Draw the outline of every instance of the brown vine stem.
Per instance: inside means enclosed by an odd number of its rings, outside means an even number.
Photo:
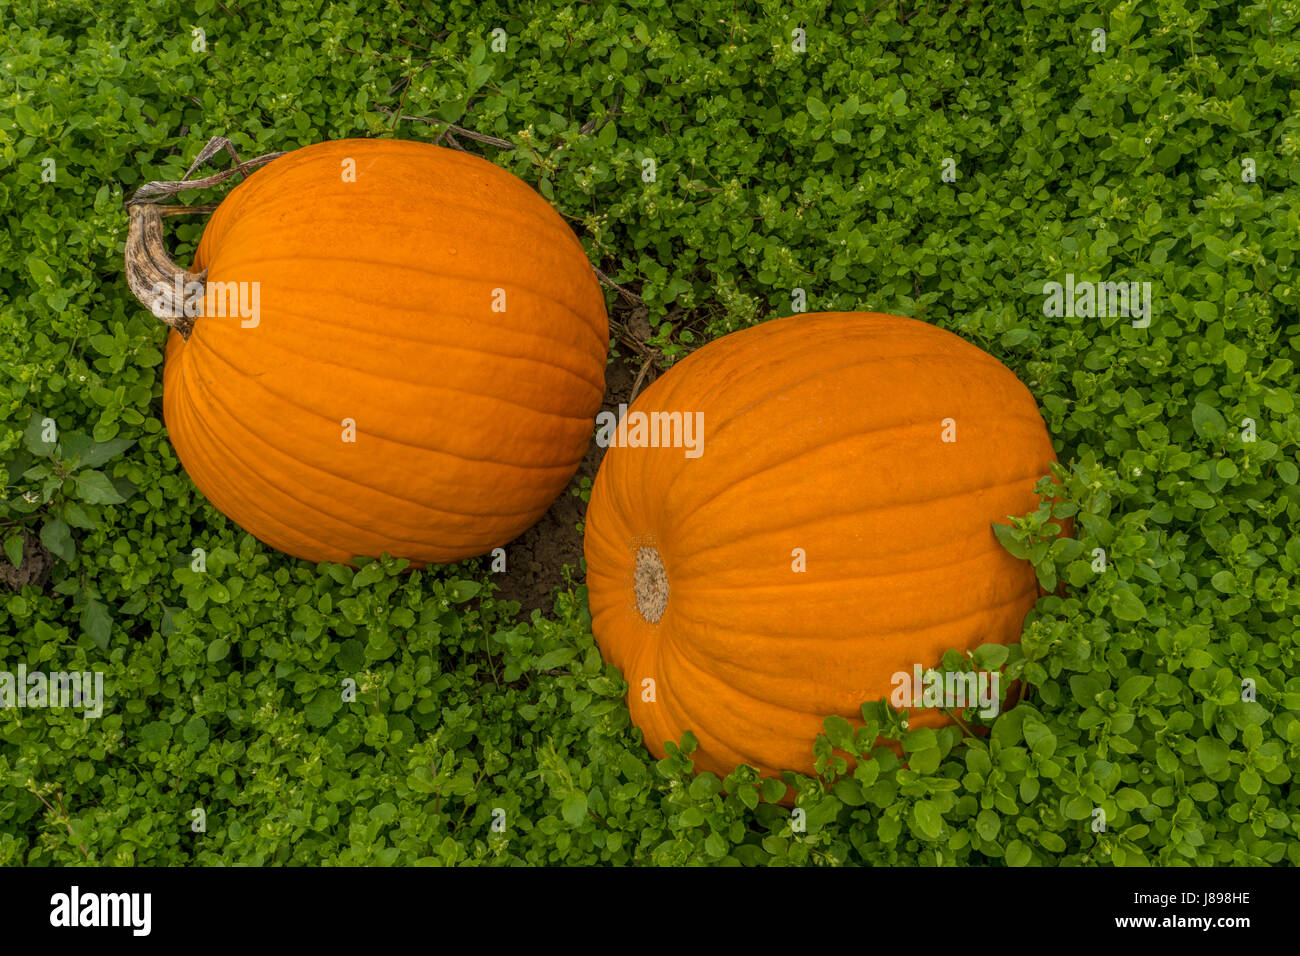
[[[593,266],[593,270],[602,283],[618,292],[628,301],[643,305],[644,301],[641,297],[620,285],[613,280],[599,269]]]
[[[940,709],[951,718],[964,732],[968,737],[977,737],[963,721],[950,708],[944,707]]]
[[[31,791],[58,820],[64,823],[70,835],[75,838],[76,834],[72,827],[62,803],[62,796],[58,795],[59,806],[57,810],[45,798],[37,789],[34,781],[29,781]],[[88,854],[84,846],[78,842],[77,847],[82,853],[84,858],[88,859]]]
[[[640,392],[644,381],[653,364],[651,357],[646,357],[643,362],[634,382],[628,401],[629,405],[634,400]]]
[[[127,202],[127,207],[172,197],[183,191],[207,188],[221,183],[235,175],[239,175],[284,155],[282,151],[265,154],[246,161],[240,161],[230,141],[224,137],[213,137],[201,151],[183,178],[178,181],[152,181],[144,183],[135,191]],[[194,169],[223,149],[231,155],[236,164],[231,167],[200,179],[189,179]]]
[[[510,141],[469,130],[443,120],[432,118],[403,114],[388,107],[378,106],[377,111],[390,115],[396,115],[398,120],[408,120],[426,123],[432,125],[445,125],[448,129],[473,140],[505,149],[518,149],[516,145]]]

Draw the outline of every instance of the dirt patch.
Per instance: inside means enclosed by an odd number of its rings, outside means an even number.
[[[54,561],[53,556],[43,545],[37,536],[30,534],[23,534],[23,549],[20,566],[16,568],[6,557],[0,557],[0,581],[14,591],[19,591],[28,584],[41,589],[49,582]]]
[[[581,489],[583,478],[594,480],[605,451],[593,439],[573,480],[538,523],[506,546],[506,570],[491,576],[499,588],[498,599],[518,602],[521,607],[519,616],[526,619],[533,608],[548,613],[553,609],[555,589],[567,584],[566,567],[573,581],[581,582],[584,577],[581,568],[583,541],[577,527],[585,515],[586,503],[574,492]],[[606,367],[606,393],[601,409],[617,412],[619,403],[628,403],[641,362],[636,356],[619,356]],[[484,570],[490,568],[490,559],[484,559]]]

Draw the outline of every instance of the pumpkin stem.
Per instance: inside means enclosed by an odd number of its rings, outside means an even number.
[[[242,162],[226,137],[213,137],[203,149],[181,181],[168,182],[146,182],[136,190],[126,204],[129,215],[129,227],[124,256],[127,281],[132,293],[155,315],[187,340],[192,331],[194,315],[186,315],[186,301],[202,304],[207,270],[196,273],[183,269],[170,258],[164,242],[161,221],[167,215],[213,211],[217,205],[179,206],[157,205],[161,199],[173,197],[179,192],[213,186],[281,156],[284,152],[273,152]],[[202,179],[193,180],[189,178],[196,167],[224,149],[235,159],[235,165]]]
[[[185,313],[185,299],[195,292],[194,285],[203,288],[207,270],[195,273],[182,269],[169,256],[163,240],[161,207],[149,203],[129,206],[130,222],[125,250],[125,263],[127,282],[132,292],[153,314],[179,333],[184,339],[188,339],[193,327],[193,317]]]
[[[657,550],[653,547],[643,546],[637,551],[634,575],[634,588],[637,610],[648,623],[657,623],[662,617],[666,609],[669,592],[669,586],[666,571]]]

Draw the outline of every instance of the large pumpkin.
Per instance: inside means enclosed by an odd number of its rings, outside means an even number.
[[[315,561],[388,553],[418,562],[447,562],[481,554],[512,539],[535,522],[570,480],[585,453],[603,393],[608,331],[602,293],[581,245],[559,215],[525,183],[481,158],[427,144],[388,140],[341,140],[289,152],[255,172],[223,201],[205,228],[193,269],[206,284],[204,310],[187,338],[173,330],[166,349],[164,412],[171,439],[188,474],[216,507],[256,537],[289,554]],[[218,317],[211,292],[217,282],[258,290],[258,316],[233,316]]]
[[[945,650],[1016,641],[1038,593],[1035,572],[1002,549],[990,526],[1038,506],[1034,487],[1056,456],[1034,399],[1011,371],[980,349],[933,325],[882,314],[824,313],[770,321],[703,346],[661,377],[634,402],[602,463],[590,497],[585,543],[593,631],[602,653],[629,681],[629,708],[646,744],[658,757],[688,729],[699,739],[695,766],[724,776],[743,761],[770,775],[786,769],[812,773],[814,741],[827,714],[860,720],[862,702],[891,697],[894,675],[936,666]],[[654,440],[641,413],[695,415],[702,424],[702,444],[694,451],[669,445],[662,416],[657,447],[631,447]],[[913,710],[912,726],[942,723],[941,712]]]

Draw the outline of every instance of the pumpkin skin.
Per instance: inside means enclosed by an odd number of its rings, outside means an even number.
[[[584,542],[593,633],[603,654],[628,680],[630,715],[656,757],[688,729],[698,737],[695,767],[724,776],[743,762],[772,777],[784,769],[813,773],[813,745],[827,715],[838,714],[861,726],[861,703],[890,697],[896,672],[937,666],[945,650],[1018,641],[1026,614],[1039,596],[1035,572],[1001,548],[990,526],[1038,507],[1034,486],[1056,456],[1030,391],[998,360],[946,330],[914,320],[872,313],[820,313],[770,321],[708,343],[676,365],[639,396],[627,412],[703,412],[703,454],[689,459],[681,448],[609,447],[591,491]],[[949,723],[940,710],[911,709],[911,727]],[[644,561],[638,596],[638,556],[657,552],[662,571]],[[941,441],[943,419],[956,420],[956,442]],[[793,571],[796,547],[806,552],[806,571]],[[654,679],[655,702],[642,700],[645,679]]]
[[[238,317],[198,317],[188,341],[170,332],[164,374],[164,415],[173,444],[186,471],[215,507],[264,543],[311,562],[390,554],[419,564],[462,560],[505,544],[536,522],[570,480],[587,449],[603,390],[609,330],[602,292],[580,243],[558,214],[524,182],[479,157],[427,144],[389,140],[340,140],[305,147],[274,160],[234,188],[208,221],[193,264],[212,282],[259,282],[260,320],[246,329]],[[344,442],[345,418],[355,422],[355,442]],[[355,162],[355,182],[343,181],[346,161]]]

